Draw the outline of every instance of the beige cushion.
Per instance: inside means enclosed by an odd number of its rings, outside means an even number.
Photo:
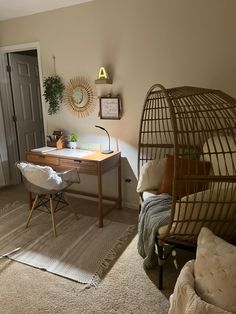
[[[228,136],[215,136],[208,139],[203,147],[203,157],[205,161],[211,161],[212,168],[215,175],[235,175],[236,163],[236,142],[234,137]]]
[[[158,235],[159,237],[163,236],[167,233],[168,227],[168,225],[165,225],[158,228]]]
[[[143,192],[147,190],[157,190],[159,187],[162,180],[164,174],[165,166],[166,159],[161,159],[159,160],[153,160],[149,161],[145,164],[143,166],[141,169],[139,178],[137,186],[137,192]]]
[[[216,236],[207,228],[202,228],[198,238],[198,243],[196,259],[194,268],[195,278],[195,285],[197,294],[205,301],[231,312],[236,313],[236,247]]]
[[[21,171],[23,176],[31,183],[45,189],[50,190],[59,190],[63,188],[63,187],[67,185],[62,179],[51,167],[32,164],[23,162],[20,163],[16,165]]]
[[[143,199],[144,201],[148,198],[152,196],[156,196],[157,195],[157,191],[155,190],[149,190],[151,191],[147,191],[143,192]]]
[[[177,225],[174,221],[172,229],[173,231],[176,227],[175,232],[178,233],[198,234],[202,225],[201,222],[196,224],[196,220],[202,220],[225,219],[225,218],[230,219],[235,216],[236,198],[236,191],[234,186],[229,185],[227,189],[223,187],[220,190],[216,188],[214,189],[210,189],[193,194],[183,197],[176,203],[175,210],[174,220],[185,220],[185,222],[182,222]],[[222,233],[226,233],[226,230],[228,226],[222,223]],[[194,222],[188,222],[192,220]]]
[[[192,313],[197,314],[224,314],[231,313],[215,306],[207,303],[200,298],[196,293],[194,287],[194,259],[186,263],[181,271],[176,283],[173,294],[170,297],[170,308],[168,314],[188,314]]]

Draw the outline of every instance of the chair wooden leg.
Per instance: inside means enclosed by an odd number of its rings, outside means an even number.
[[[30,221],[32,217],[32,214],[36,205],[39,195],[36,195],[35,199],[29,213],[26,225],[26,229],[29,225]]]
[[[50,195],[50,206],[51,216],[53,229],[54,237],[57,237],[56,226],[55,222],[54,207],[52,195]]]
[[[68,204],[68,205],[74,214],[76,219],[77,219],[78,221],[79,217],[76,212],[76,211],[71,204],[67,195],[65,194],[67,193],[63,193],[63,195],[65,199]]]
[[[30,206],[29,207],[29,211],[30,211],[33,205],[33,197],[32,192],[29,192],[29,202]]]

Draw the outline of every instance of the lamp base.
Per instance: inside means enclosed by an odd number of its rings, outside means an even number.
[[[105,150],[100,153],[105,154],[110,154],[114,152],[111,150]]]

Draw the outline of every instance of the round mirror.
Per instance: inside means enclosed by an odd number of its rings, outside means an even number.
[[[73,92],[73,96],[72,94],[73,100],[74,101],[76,105],[80,107],[82,102],[83,102],[83,98],[84,98],[83,94],[83,90],[81,88],[77,88],[79,89],[75,89]]]
[[[85,116],[89,114],[94,108],[95,104],[94,100],[95,98],[93,90],[91,86],[85,78],[79,77],[77,77],[70,80],[65,89],[64,96],[64,101],[68,108],[72,110],[80,116]]]

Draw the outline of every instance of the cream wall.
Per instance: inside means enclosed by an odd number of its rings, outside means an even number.
[[[108,129],[112,137],[112,148],[121,150],[123,157],[123,198],[126,203],[137,204],[138,200],[135,190],[136,186],[136,168],[139,125],[144,98],[147,91],[152,84],[160,83],[167,87],[187,85],[215,88],[220,89],[236,97],[235,75],[236,71],[236,39],[235,35],[236,23],[235,15],[236,11],[236,0],[230,0],[225,1],[219,0],[96,0],[92,2],[26,17],[7,21],[0,23],[0,45],[4,46],[38,41],[40,45],[42,68],[44,77],[53,73],[52,55],[56,55],[56,66],[57,72],[66,82],[72,77],[82,75],[94,80],[97,75],[99,67],[103,65],[109,66],[112,70],[113,84],[108,86],[97,85],[95,88],[98,96],[111,92],[115,95],[120,92],[123,100],[124,112],[122,120],[100,120],[98,116],[98,105],[93,113],[86,118],[79,119],[63,106],[58,114],[47,118],[48,133],[55,129],[61,128],[66,132],[78,132],[82,141],[99,142],[106,143],[105,133],[95,128],[93,124],[99,124]],[[104,182],[106,194],[112,194],[114,189],[114,173],[106,176]],[[82,188],[96,190],[96,181],[83,178]],[[131,183],[124,183],[126,177],[132,178]]]

